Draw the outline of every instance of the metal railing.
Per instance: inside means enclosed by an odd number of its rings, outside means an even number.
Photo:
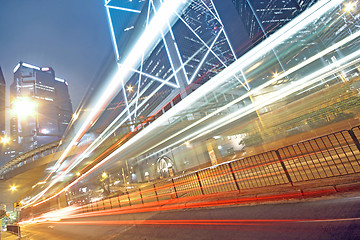
[[[360,132],[360,125],[351,129],[337,132],[270,151],[213,166],[181,176],[168,179],[126,192],[124,194],[90,203],[82,206],[82,211],[86,212],[121,207],[137,205],[147,203],[165,201],[176,198],[180,198],[221,193],[271,186],[288,184],[292,185],[299,182],[343,176],[360,172],[360,146],[359,142]]]

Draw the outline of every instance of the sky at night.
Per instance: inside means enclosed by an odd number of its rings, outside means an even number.
[[[20,60],[40,67],[49,66],[55,70],[56,76],[68,80],[70,96],[75,110],[83,98],[87,89],[95,80],[99,82],[99,74],[110,62],[115,60],[109,27],[103,0],[5,0],[1,0],[0,17],[0,62],[8,87],[13,81],[13,69]],[[238,46],[248,38],[243,39],[239,25],[239,21],[224,20],[231,24],[226,27],[233,44]],[[214,0],[215,4],[223,14],[224,18],[232,18],[237,14],[230,0]]]
[[[103,64],[113,57],[112,53],[113,51],[103,0],[5,0],[1,0],[0,9],[0,62],[8,87],[13,81],[13,70],[19,61],[23,61],[38,66],[49,66],[54,68],[57,77],[66,79],[69,83],[69,89],[74,111],[85,94],[87,88],[100,70]]]

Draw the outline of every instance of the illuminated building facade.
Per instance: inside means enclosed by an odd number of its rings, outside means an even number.
[[[6,88],[6,84],[4,76],[2,72],[1,67],[0,68],[0,137],[2,137],[5,133],[5,100]]]
[[[136,65],[132,66],[130,77],[125,81],[124,88],[119,99],[124,99],[123,105],[129,109],[130,119],[134,119],[139,116],[146,117],[166,111],[196,89],[232,63],[237,59],[236,49],[239,47],[232,40],[239,37],[233,37],[227,33],[226,25],[230,23],[241,22],[234,8],[233,17],[223,22],[221,14],[216,7],[218,1],[208,1],[194,0],[186,3],[178,12],[177,19],[168,23],[157,35],[160,35],[151,51],[142,53],[141,59]],[[117,1],[107,1],[105,5],[108,15],[116,59],[120,66],[125,65],[129,51],[137,40],[143,37],[145,29],[150,29],[151,23],[160,9],[161,1],[155,0],[148,1],[134,1],[130,3],[121,3]],[[238,76],[238,83],[248,88],[246,80]],[[247,41],[249,37],[245,36],[243,41]],[[231,5],[231,0],[221,1],[221,3],[228,1]],[[153,29],[154,33],[160,29]]]
[[[5,157],[7,152],[8,144],[7,144],[5,139],[6,135],[5,128],[5,107],[6,101],[5,103],[6,97],[5,99],[6,93],[6,84],[4,76],[0,66],[0,166],[5,161]]]
[[[205,1],[201,0],[187,1],[168,1],[168,3],[179,4],[178,8],[168,12],[176,12],[174,19],[169,18],[169,22],[153,25],[157,18],[167,13],[162,11],[166,5],[163,1],[156,0],[123,2],[109,0],[104,3],[108,16],[115,54],[119,69],[117,77],[124,76],[123,85],[117,96],[110,106],[109,110],[119,112],[112,126],[117,126],[119,136],[122,129],[126,131],[128,126],[132,124],[129,130],[146,127],[151,124],[151,120],[138,125],[141,121],[153,116],[158,118],[216,75],[236,61],[239,55],[237,51],[243,44],[249,40],[239,16],[230,0]],[[230,93],[224,93],[222,97],[226,99],[231,99],[247,92],[250,87],[242,71],[241,74],[234,76],[241,89]],[[186,115],[189,121],[194,121],[198,118],[207,111]],[[199,165],[209,162],[209,157],[206,153],[197,159]],[[174,157],[167,156],[160,159],[158,165],[164,165]],[[218,105],[221,98],[210,101],[214,108]],[[144,156],[139,156],[135,161],[139,160],[145,165]],[[230,9],[220,9],[223,4],[233,7]],[[201,150],[207,152],[206,148]],[[210,100],[213,96],[208,96]],[[111,129],[107,132],[115,131]]]
[[[257,0],[232,0],[234,5],[240,16],[245,26],[251,39],[255,42],[266,37],[270,35],[287,23],[302,12],[314,4],[317,0]]]
[[[12,113],[10,123],[10,135],[12,142],[12,148],[11,157],[28,151],[45,144],[61,139],[72,117],[72,106],[68,91],[68,84],[65,80],[55,77],[55,71],[50,67],[38,67],[21,61],[14,69],[14,81],[10,87],[10,97]]]
[[[118,40],[131,45],[114,44],[117,57],[118,70],[101,96],[95,100],[97,104],[91,110],[93,114],[83,122],[83,127],[76,134],[68,148],[90,144],[88,148],[76,157],[65,170],[58,168],[64,176],[72,170],[74,178],[82,175],[77,170],[96,170],[78,181],[79,188],[71,192],[100,199],[111,192],[98,177],[106,171],[109,181],[113,181],[113,193],[122,189],[115,186],[121,182],[126,186],[132,182],[145,182],[223,162],[252,156],[303,140],[318,137],[317,128],[339,126],[336,131],[344,129],[338,122],[348,126],[350,120],[358,126],[359,106],[358,96],[359,88],[358,68],[360,52],[358,46],[360,33],[355,25],[343,25],[343,20],[337,16],[344,11],[333,0],[324,5],[320,2],[278,31],[245,54],[228,67],[220,68],[212,62],[207,66],[209,55],[215,57],[221,65],[225,61],[212,48],[218,43],[207,37],[217,27],[208,27],[209,31],[199,31],[218,18],[203,25],[201,7],[207,8],[211,17],[215,11],[210,1],[194,1],[177,12],[179,18],[170,24],[171,28],[165,29],[157,38],[152,35],[157,30],[149,20],[148,31],[143,31],[142,23],[120,28],[115,23],[123,23],[110,14],[113,33],[134,31],[140,26],[139,34],[134,38]],[[106,96],[116,93],[117,104],[112,110],[119,110],[99,134],[83,135],[82,142],[77,142],[84,130],[93,131],[93,119],[103,112],[103,107],[111,97]],[[127,2],[116,7],[112,0],[106,0],[105,5],[108,11],[132,12],[141,18],[144,10],[154,8],[151,0],[141,8],[130,9],[131,4],[137,4],[141,1]],[[193,83],[214,72],[219,74],[205,82],[174,107],[173,93],[183,94],[182,85],[187,93]],[[163,115],[141,129],[143,122],[132,121],[139,117],[146,118],[159,108],[163,108]],[[320,43],[319,36],[333,36],[334,31],[343,37],[329,47]],[[336,63],[331,60],[337,50],[347,54]],[[104,164],[99,164],[99,154],[90,154],[95,151],[104,152],[104,147],[110,155],[104,154],[100,159]],[[346,82],[338,78],[344,70],[350,73]],[[213,39],[225,39],[222,52],[229,41],[220,34]],[[207,50],[202,58],[197,58],[202,46]],[[128,132],[115,132],[122,128],[127,130],[129,125],[135,128]],[[181,54],[188,58],[178,58],[176,46]],[[79,190],[85,187],[85,177],[88,181],[88,190]],[[163,3],[180,2],[182,0],[168,0]],[[255,158],[253,164],[260,164],[262,160]],[[203,69],[205,74],[193,75]],[[58,162],[59,166],[66,157],[61,157]],[[193,6],[194,12],[186,12]],[[99,181],[104,191],[99,190]],[[250,166],[244,160],[246,169]],[[156,12],[163,14],[159,7]],[[182,22],[187,28],[181,28]],[[293,38],[300,44],[294,44]],[[228,58],[236,58],[234,54]],[[180,83],[180,76],[184,81]]]
[[[206,107],[190,111],[180,111],[178,115],[168,119],[160,131],[164,131],[165,126],[178,123],[180,127],[167,131],[173,134],[175,139],[202,116],[206,116],[224,102],[244,96],[248,91],[252,94],[230,107],[228,112],[235,112],[239,109],[247,109],[255,103],[261,103],[283,89],[293,89],[296,84],[315,69],[327,67],[340,59],[344,49],[340,48],[330,54],[319,58],[313,66],[299,70],[294,74],[282,75],[295,69],[314,54],[320,52],[352,34],[357,26],[349,24],[359,15],[346,14],[347,24],[339,17],[338,13],[322,18],[316,19],[309,23],[304,20],[297,23],[297,32],[287,24],[292,20],[304,19],[299,15],[315,5],[320,8],[322,2],[289,0],[277,1],[263,1],[247,0],[245,1],[232,1],[247,30],[246,34],[252,38],[253,43],[260,43],[264,39],[268,45],[272,39],[265,39],[279,30],[285,37],[278,40],[275,47],[263,47],[269,52],[259,54],[257,62],[251,63],[253,56],[247,54],[239,68],[231,88],[226,92],[221,88],[209,92],[193,106],[207,103]],[[251,146],[255,141],[264,142],[271,142],[272,138],[305,132],[313,128],[334,122],[353,114],[328,112],[330,117],[320,117],[310,110],[307,117],[302,117],[303,109],[299,110],[300,122],[289,121],[276,125],[270,120],[262,121],[273,112],[277,112],[280,107],[286,108],[288,104],[308,94],[310,95],[305,102],[313,97],[321,97],[312,95],[316,91],[335,91],[336,87],[329,89],[330,83],[335,85],[344,83],[344,90],[350,84],[344,70],[343,73],[331,76],[327,79],[318,80],[309,86],[283,101],[274,102],[256,110],[249,118],[258,119],[252,130],[246,124],[239,122],[243,126],[235,131],[230,131],[223,137],[214,134],[213,139],[208,138],[198,145],[187,138],[182,139],[184,143],[176,148],[164,147],[160,150],[138,155],[132,159],[125,155],[128,162],[141,170],[141,176],[164,176],[161,171],[170,165],[176,171],[195,168],[210,160],[227,156],[237,152],[241,157],[246,151],[246,147]],[[194,82],[201,82],[201,89],[211,88],[207,83],[207,78],[227,70],[225,60],[211,51],[206,56],[206,49],[212,49],[212,34],[216,34],[219,28],[226,27],[227,22],[217,25],[213,12],[217,12],[212,3],[217,1],[192,1],[178,15],[178,20],[172,24],[169,32],[179,50],[182,62],[176,68],[176,55],[171,52],[171,41],[166,42],[166,35],[161,37],[139,67],[134,71],[136,76],[126,83],[135,87],[137,83],[151,87],[151,84],[135,82],[140,77],[159,84],[172,74],[173,65],[178,78],[183,73],[185,89],[189,90]],[[231,63],[236,57],[228,47],[228,38],[219,36],[215,44],[227,56],[226,60]],[[155,109],[165,107],[161,110],[168,116],[173,103],[166,99],[162,102],[150,101],[145,107]],[[356,43],[347,47],[348,54],[356,51]],[[138,145],[145,145],[145,141],[153,143],[150,139],[156,136],[149,136]],[[156,96],[165,98],[167,91],[159,91]],[[348,69],[348,73],[358,76],[357,69]],[[293,34],[288,35],[281,30],[282,26]],[[177,91],[177,87],[165,86],[173,92]],[[164,65],[167,59],[174,60],[172,64]],[[146,5],[142,8],[137,8],[138,13],[147,9]],[[214,57],[219,62],[208,60],[207,56]],[[194,81],[187,81],[197,71]],[[119,55],[119,63],[123,62],[121,50]],[[212,95],[215,91],[219,91],[218,98]],[[159,146],[166,145],[162,137]],[[110,1],[107,9],[114,9]],[[128,32],[136,29],[138,25],[134,25]],[[133,92],[130,99],[137,99]],[[222,15],[218,14],[216,19],[221,19]],[[286,114],[286,109],[278,115]],[[334,9],[344,12],[340,7]],[[324,28],[328,24],[333,28]],[[132,170],[127,170],[129,177]],[[192,158],[188,157],[193,150]],[[336,27],[337,31],[330,31]],[[273,128],[270,133],[269,126]],[[315,29],[319,34],[314,34]],[[252,91],[260,86],[257,91]]]

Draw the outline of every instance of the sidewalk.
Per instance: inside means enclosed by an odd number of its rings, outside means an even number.
[[[194,197],[190,196],[184,196],[181,198],[172,199],[166,204],[160,207],[160,211],[163,208],[168,208],[169,205],[180,206],[186,208],[207,207],[221,207],[225,205],[252,205],[277,203],[286,202],[293,202],[313,200],[315,201],[320,199],[329,198],[340,198],[349,195],[360,196],[360,174],[353,174],[353,175],[317,180],[294,183],[293,185],[289,184],[243,190],[239,191],[213,193]]]
[[[9,232],[1,232],[1,236],[0,240],[17,240],[18,238],[16,235]]]

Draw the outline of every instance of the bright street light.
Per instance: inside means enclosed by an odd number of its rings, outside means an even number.
[[[13,102],[12,110],[13,114],[17,115],[19,118],[23,118],[36,115],[36,111],[37,103],[33,100],[31,98],[25,97],[18,97],[20,98],[16,98]]]
[[[0,142],[5,145],[6,144],[10,143],[10,138],[6,136],[2,137]]]
[[[17,187],[14,185],[13,184],[10,188],[11,191],[15,191]]]
[[[128,85],[126,90],[130,93],[133,92],[133,88],[135,88],[131,85]]]
[[[345,4],[345,8],[343,9],[347,12],[350,12],[354,10],[356,6],[356,2],[349,2]]]

